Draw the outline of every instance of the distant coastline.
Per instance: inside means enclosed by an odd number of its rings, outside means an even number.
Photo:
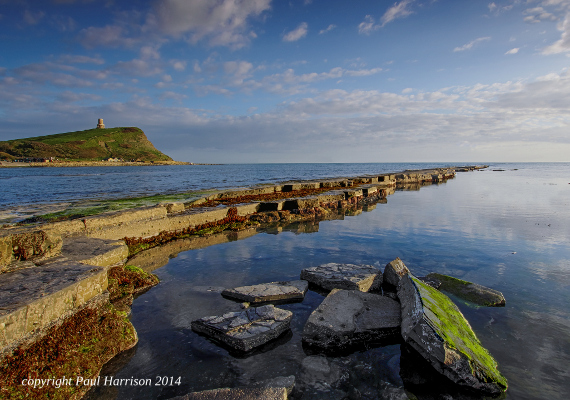
[[[68,161],[46,162],[14,162],[0,161],[0,168],[11,168],[34,167],[106,167],[129,166],[148,166],[171,165],[223,165],[221,164],[217,164],[197,163],[177,161],[156,161],[134,162],[128,162],[120,161],[116,162],[112,161]]]

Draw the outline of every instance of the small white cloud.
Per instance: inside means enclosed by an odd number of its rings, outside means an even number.
[[[524,19],[525,22],[530,23],[538,23],[544,20],[549,20],[553,21],[558,19],[557,17],[550,13],[546,11],[541,7],[536,7],[534,8],[530,8],[523,11],[523,14],[528,15]]]
[[[186,67],[186,62],[184,61],[179,61],[173,60],[172,63],[173,68],[177,71],[184,71]]]
[[[497,5],[493,2],[488,4],[489,11],[492,12],[497,8]]]
[[[520,48],[514,48],[510,50],[508,50],[505,54],[505,55],[509,55],[518,53],[519,49]]]
[[[462,46],[454,48],[454,52],[469,50],[479,43],[482,42],[491,40],[491,37],[482,37],[474,40]]]
[[[336,28],[337,26],[333,24],[330,24],[327,28],[319,31],[319,34],[324,34],[329,32]]]
[[[408,8],[409,5],[415,1],[413,0],[403,0],[396,3],[386,11],[384,15],[381,17],[382,27],[388,23],[394,20],[399,18],[403,18],[413,13]]]
[[[402,90],[402,94],[405,94],[410,93],[414,90],[411,88],[406,88]]]
[[[375,22],[374,18],[370,15],[366,15],[364,21],[359,24],[358,26],[358,30],[359,34],[363,34],[368,35],[374,31],[380,28],[380,26],[375,24]]]
[[[308,25],[306,22],[302,22],[298,27],[284,35],[283,37],[283,41],[287,42],[291,42],[296,41],[306,36],[306,35],[308,31]]]

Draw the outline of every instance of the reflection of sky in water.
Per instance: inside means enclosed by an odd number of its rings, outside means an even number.
[[[281,306],[294,311],[293,336],[275,348],[245,359],[234,358],[224,350],[190,331],[192,319],[238,309],[238,305],[206,290],[204,286],[228,287],[272,281],[298,278],[301,269],[327,262],[367,263],[382,267],[396,257],[400,257],[418,276],[435,270],[501,290],[507,299],[506,308],[472,308],[461,302],[459,306],[483,343],[497,359],[510,384],[507,399],[564,399],[570,391],[568,367],[570,363],[570,318],[567,307],[570,302],[570,220],[568,168],[542,166],[542,170],[522,169],[518,171],[462,173],[446,184],[423,187],[420,191],[398,192],[374,210],[340,220],[320,222],[320,232],[309,234],[282,233],[278,235],[259,234],[248,239],[181,253],[164,267],[155,271],[161,277],[161,284],[135,300],[132,320],[139,333],[140,343],[131,359],[116,376],[121,377],[167,375],[182,375],[185,384],[183,388],[138,390],[131,388],[119,389],[119,398],[153,398],[216,387],[244,385],[260,379],[298,373],[300,364],[305,355],[300,345],[300,333],[308,315],[323,298],[311,291],[303,303]],[[352,366],[369,363],[383,380],[394,386],[402,385],[393,366],[399,352],[397,345],[354,354],[347,362]]]

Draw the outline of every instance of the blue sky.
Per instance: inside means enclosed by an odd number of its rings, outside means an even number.
[[[427,0],[376,1],[362,0],[172,0],[138,1],[52,0],[36,1],[0,0],[0,140],[65,132],[92,128],[101,117],[107,126],[139,126],[157,147],[177,160],[199,162],[257,162],[570,161],[570,0],[517,0],[479,1]]]

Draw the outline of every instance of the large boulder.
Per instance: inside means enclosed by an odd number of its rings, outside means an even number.
[[[375,294],[362,292],[354,290],[349,291],[335,289],[327,296],[315,311],[313,311],[305,325],[302,337],[304,342],[309,345],[320,348],[326,351],[348,349],[368,342],[392,340],[399,338],[400,330],[400,306],[397,301]]]
[[[505,306],[506,301],[504,295],[500,292],[481,285],[438,273],[430,273],[425,278],[442,282],[438,289],[447,292],[464,300],[483,306],[496,307]]]
[[[274,282],[255,285],[238,287],[231,289],[227,289],[222,292],[222,296],[235,300],[252,303],[278,302],[293,301],[302,301],[308,289],[308,282],[301,280],[292,281]]]
[[[327,290],[337,289],[354,290],[358,290],[364,292],[379,290],[383,281],[381,271],[370,265],[341,264],[337,263],[329,263],[314,267],[307,268],[302,270],[300,278]]]
[[[292,320],[292,312],[274,307],[272,304],[259,307],[253,307],[241,312],[229,312],[220,316],[208,316],[191,322],[191,327],[194,331],[199,332],[218,340],[223,343],[239,351],[246,352],[264,344],[276,338],[289,329],[291,318]]]
[[[491,355],[481,344],[469,324],[460,311],[447,296],[409,274],[402,277],[398,286],[398,297],[401,303],[402,316],[401,331],[403,339],[434,367],[437,371],[459,385],[496,396],[507,389],[507,379],[497,370],[497,363]]]

